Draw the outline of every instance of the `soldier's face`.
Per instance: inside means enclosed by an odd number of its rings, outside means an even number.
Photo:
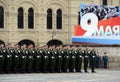
[[[5,44],[1,44],[0,47],[2,47],[3,49],[4,45]]]

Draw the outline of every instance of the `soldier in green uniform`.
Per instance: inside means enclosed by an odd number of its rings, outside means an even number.
[[[14,47],[13,51],[14,49],[14,53],[12,61],[12,69],[13,73],[15,73],[19,72],[19,55],[18,51],[20,48],[21,47],[17,44],[15,44]]]
[[[56,60],[55,71],[57,72],[61,72],[62,68],[61,70],[62,66],[62,55],[61,48],[62,50],[62,45],[61,45],[57,46],[57,48],[55,49],[56,55]]]
[[[88,73],[87,68],[88,68],[89,58],[89,52],[88,47],[84,50],[82,50],[82,52],[84,59],[84,72],[87,73]]]
[[[26,57],[27,55],[27,66],[26,64],[27,70],[25,70],[29,73],[33,72],[33,65],[34,59],[33,54],[34,56],[35,52],[33,49],[33,44],[29,44],[31,45],[28,45],[28,47],[25,51]]]
[[[34,56],[34,65],[33,69],[34,67],[34,72],[42,72],[41,65],[42,67],[41,63],[42,65],[42,59],[43,51],[42,47],[41,50],[38,44],[35,50],[34,48],[34,53],[35,51]]]
[[[18,73],[19,72],[18,67],[19,69],[19,55],[17,51],[19,49],[19,45],[17,44],[15,44],[14,47],[15,48],[11,50],[13,50],[12,61],[12,72],[14,73]]]
[[[5,65],[4,68],[6,73],[11,73],[12,61],[13,50],[11,44],[8,44],[6,47],[5,62],[4,65]]]
[[[81,72],[82,73],[81,69],[82,67],[82,48],[80,47],[78,48],[76,48],[78,49],[74,51],[74,52],[76,56],[76,65],[75,66],[76,72]]]
[[[42,61],[42,72],[46,73],[47,71],[48,73],[48,67],[49,59],[50,51],[48,50],[48,46],[46,46],[43,48]]]
[[[76,60],[75,51],[76,51],[74,47],[71,47],[68,51],[69,57],[70,55],[69,66],[69,72],[74,72]]]
[[[56,71],[55,70],[56,58],[57,53],[55,49],[55,46],[51,46],[51,48],[49,50],[50,54],[49,55],[49,60],[48,67],[48,71],[52,73]]]
[[[70,57],[68,51],[69,47],[70,48],[69,44],[68,46],[65,46],[62,51],[62,56],[63,60],[62,65],[62,72],[68,72],[69,66],[69,61]]]
[[[6,71],[6,68],[5,70],[6,66],[5,63],[6,65],[6,59],[5,61],[7,52],[7,50],[5,46],[4,49],[3,47],[1,53],[2,53],[4,58],[3,69],[3,73],[7,72]]]
[[[21,70],[22,68],[21,66],[22,62],[21,64],[22,60],[22,55],[20,54],[24,54],[22,52],[22,48],[21,50],[20,46],[19,44],[19,48],[16,49],[16,53],[18,54],[19,58],[19,63],[18,68],[18,72],[22,72]]]
[[[19,67],[21,73],[25,73],[26,71],[27,59],[26,53],[28,53],[24,51],[28,48],[27,47],[26,44],[24,44],[20,47],[22,48],[18,50],[20,57],[19,55],[20,59],[19,62],[20,60]]]
[[[94,73],[96,72],[94,70],[96,66],[96,52],[94,48],[92,51],[91,49],[90,56],[90,62],[91,72]]]
[[[4,44],[1,44],[0,47],[0,74],[3,73],[4,60],[5,59],[3,50],[4,48]]]
[[[66,57],[65,53],[66,55],[65,51],[64,47],[63,47],[60,52],[62,56],[62,69],[61,67],[62,71],[63,72],[67,72],[67,70],[65,70],[65,65]]]

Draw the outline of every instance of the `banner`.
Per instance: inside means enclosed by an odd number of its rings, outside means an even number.
[[[74,36],[72,38],[72,42],[74,43],[91,44],[105,44],[109,45],[114,44],[120,44],[120,7],[118,6],[111,6],[95,5],[89,5],[81,4],[80,7],[80,25],[76,25],[74,28]]]

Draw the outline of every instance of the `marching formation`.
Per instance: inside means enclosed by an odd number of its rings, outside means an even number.
[[[15,47],[4,47],[0,48],[0,73],[32,73],[34,72],[39,73],[43,73],[66,72],[79,72],[83,73],[82,72],[81,70],[83,66],[83,68],[85,73],[88,73],[87,67],[88,69],[88,64],[90,63],[91,72],[94,73],[95,73],[94,69],[96,64],[95,65],[96,59],[96,53],[95,49],[90,50],[86,47],[84,50],[81,46],[77,47],[73,46],[72,47],[68,45],[68,46],[63,47],[62,45],[58,46],[50,46],[48,49],[48,46],[40,47],[33,48],[33,45],[29,45],[27,48],[25,44],[24,44],[20,47],[19,48],[17,44],[13,46]]]

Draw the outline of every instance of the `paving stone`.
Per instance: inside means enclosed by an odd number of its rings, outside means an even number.
[[[88,71],[90,72],[88,73],[40,73],[24,74],[0,74],[0,82],[120,82],[120,71],[118,70],[113,70],[105,69],[107,70],[101,69],[97,69],[96,72],[98,73],[91,73],[89,69]]]

